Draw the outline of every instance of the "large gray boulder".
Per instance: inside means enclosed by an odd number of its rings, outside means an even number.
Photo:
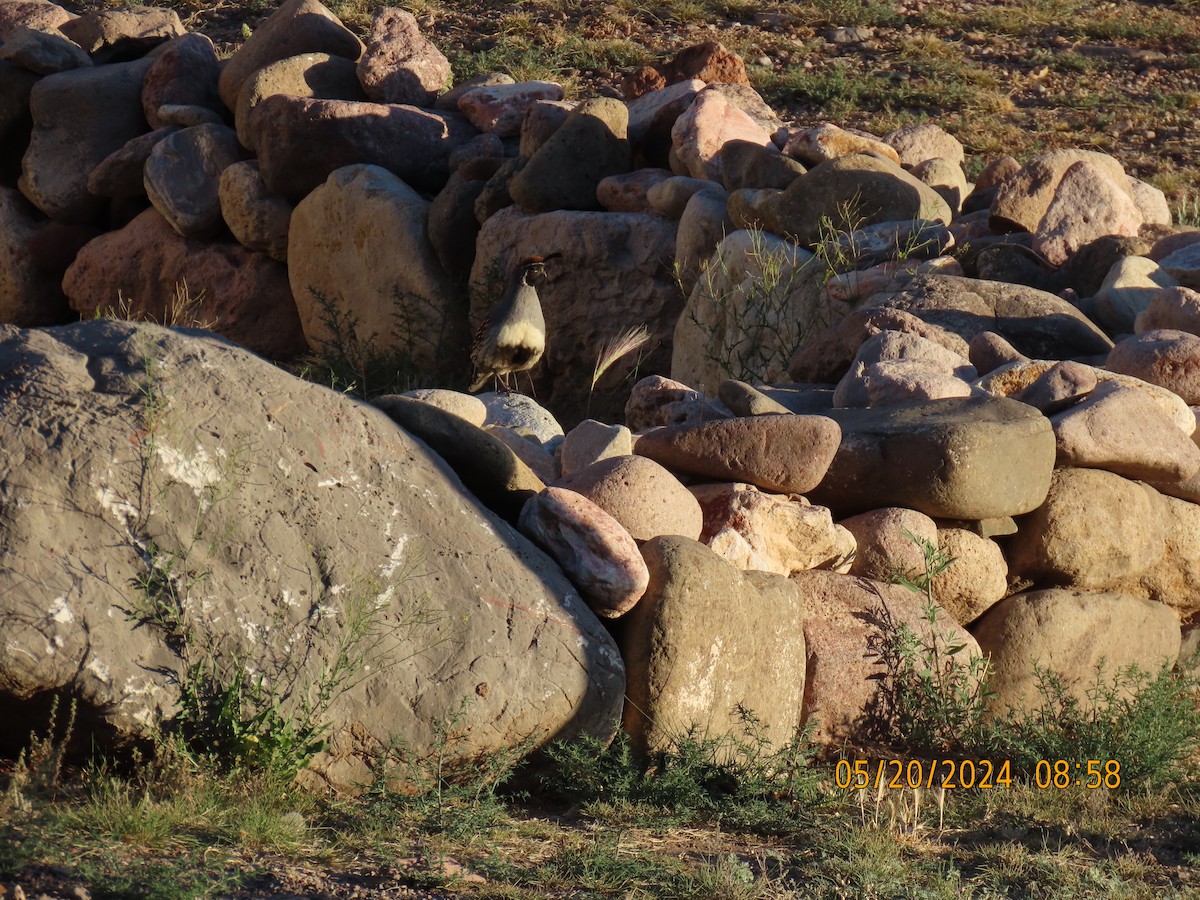
[[[625,677],[616,647],[562,573],[545,555],[475,500],[441,460],[378,411],[331,390],[302,381],[209,334],[95,320],[39,332],[0,326],[0,435],[0,605],[6,650],[0,659],[0,713],[9,722],[48,692],[67,692],[80,700],[80,721],[110,748],[116,740],[147,736],[179,712],[180,680],[200,661],[220,680],[241,670],[281,702],[285,717],[316,698],[315,689],[342,651],[357,663],[321,715],[330,742],[309,771],[336,787],[361,784],[385,749],[399,738],[416,754],[434,748],[438,726],[456,715],[460,751],[470,758],[583,733],[609,739],[620,715]]]
[[[1017,515],[1037,509],[1047,497],[1055,460],[1055,441],[1050,422],[1033,408],[1012,400],[974,397],[869,409],[831,409],[824,414],[841,425],[842,442],[821,484],[806,495],[815,504],[826,506],[841,516],[889,506],[912,508],[935,518],[970,520]]]

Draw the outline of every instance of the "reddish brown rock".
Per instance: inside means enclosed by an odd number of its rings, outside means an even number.
[[[376,10],[364,52],[358,63],[358,77],[369,98],[377,102],[429,106],[451,79],[451,65],[444,55],[429,41],[421,35],[415,16],[405,10],[386,6]]]
[[[676,120],[671,130],[673,151],[685,170],[678,173],[721,182],[723,171],[721,167],[720,149],[729,141],[742,140],[765,147],[773,147],[770,135],[746,113],[718,92],[706,90],[700,92],[687,111]]]
[[[923,574],[925,569],[924,556],[921,540],[936,548],[938,537],[938,528],[930,517],[915,510],[899,507],[886,507],[865,512],[842,520],[839,524],[850,532],[855,539],[857,550],[849,572],[853,575],[877,581],[890,582],[898,576],[914,577]]]
[[[627,174],[612,175],[602,179],[598,184],[596,190],[596,199],[605,210],[616,212],[654,212],[653,207],[648,198],[649,190],[673,176],[669,170],[653,168],[641,168]]]
[[[1172,329],[1200,336],[1200,291],[1184,287],[1171,287],[1157,292],[1150,300],[1144,311],[1139,313],[1135,321],[1135,332],[1140,333],[1156,329]]]
[[[152,128],[162,126],[159,110],[163,105],[201,106],[213,110],[220,110],[222,106],[217,88],[220,66],[213,42],[203,34],[189,33],[173,39],[159,52],[143,80],[141,98],[143,111]]]
[[[1067,170],[1077,162],[1085,161],[1096,167],[1117,185],[1129,186],[1123,169],[1117,160],[1105,154],[1089,151],[1072,149],[1052,151],[1036,158],[1002,182],[990,209],[990,222],[994,231],[1005,232],[1017,231],[1036,232],[1052,201],[1059,184]]]
[[[729,418],[729,412],[719,404],[684,384],[658,375],[649,375],[635,383],[625,408],[626,425],[634,432],[640,432],[653,427],[682,424]]]
[[[1142,332],[1118,343],[1110,353],[1105,366],[1112,371],[1127,374],[1169,389],[1190,405],[1200,405],[1200,336],[1182,331],[1163,329],[1156,329]]]
[[[347,165],[364,164],[383,166],[417,189],[439,190],[448,179],[448,161],[452,151],[474,137],[475,131],[458,116],[405,106],[275,95],[264,98],[252,111],[250,127],[259,150],[260,171],[269,190],[296,203],[320,184],[334,171]]]
[[[1065,171],[1037,228],[1032,247],[1054,265],[1061,265],[1078,249],[1096,239],[1108,235],[1136,236],[1142,224],[1142,214],[1128,193],[1127,179],[1124,184],[1111,178],[1106,171],[1087,161],[1079,161]]]
[[[636,540],[643,541],[662,535],[680,535],[693,539],[699,538],[704,519],[698,502],[670,472],[651,460],[636,455],[604,459],[560,480],[557,485],[581,494],[606,511],[622,524]]]
[[[458,108],[478,130],[506,137],[518,134],[526,114],[533,103],[539,100],[560,101],[563,97],[563,88],[556,83],[540,81],[528,81],[511,84],[500,84],[476,87],[464,93],[458,100]]]
[[[720,481],[744,481],[768,491],[780,493],[805,493],[821,482],[838,448],[842,432],[836,423],[826,417],[785,415],[745,417],[690,425],[670,426],[646,433],[639,438],[634,452],[655,460],[671,469]]]
[[[65,36],[74,42],[90,55],[96,64],[134,60],[139,58],[158,45],[186,33],[179,16],[174,10],[147,6],[129,5],[116,8],[93,11],[64,23],[58,27]]]
[[[595,613],[606,618],[616,618],[629,611],[645,592],[649,579],[649,572],[634,540],[621,524],[597,505],[576,492],[557,487],[548,487],[525,504],[519,519],[520,530],[545,550],[561,567]]]
[[[53,267],[42,267],[30,245],[51,227],[17,191],[0,186],[0,323],[27,327],[58,324],[68,320],[71,312],[60,287],[58,274]]]
[[[84,246],[67,272],[62,285],[72,307],[87,318],[113,309],[120,297],[129,307],[116,312],[163,323],[206,326],[270,359],[288,360],[307,350],[290,289],[286,267],[264,255],[253,253],[236,244],[207,243],[179,236],[156,210],[146,210],[122,229],[101,236]]]
[[[685,48],[664,66],[660,67],[668,85],[695,78],[711,84],[737,84],[750,85],[743,59],[719,42],[711,41]]]
[[[819,570],[812,570],[791,575],[790,580],[799,587],[802,599],[806,651],[805,720],[816,722],[815,740],[829,743],[868,738],[880,723],[873,716],[881,710],[881,701],[888,687],[888,674],[879,653],[880,643],[899,626],[907,625],[922,641],[935,642],[943,652],[956,644],[962,648],[953,658],[959,665],[968,666],[971,658],[981,656],[978,643],[944,611],[937,607],[937,637],[929,629],[923,596],[897,585]]]

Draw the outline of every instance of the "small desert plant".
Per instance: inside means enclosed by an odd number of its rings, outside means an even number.
[[[1011,711],[989,724],[985,738],[989,752],[1011,759],[1014,770],[1032,778],[1039,761],[1118,761],[1121,784],[1146,783],[1155,786],[1195,774],[1200,741],[1200,677],[1164,664],[1157,672],[1146,672],[1132,665],[1111,673],[1102,660],[1082,696],[1070,690],[1061,675],[1035,664],[1039,701],[1036,710]]]
[[[953,564],[954,559],[925,539],[904,532],[923,552],[922,571],[894,574],[893,581],[924,597],[924,604],[921,634],[906,623],[896,623],[885,607],[878,612],[883,626],[873,643],[886,674],[871,717],[878,740],[907,752],[922,754],[943,754],[963,751],[972,746],[983,724],[990,695],[987,687],[988,661],[979,655],[962,658],[967,645],[959,641],[956,631],[944,626],[945,613],[934,599],[934,580]]]
[[[796,829],[819,801],[818,783],[825,777],[810,765],[814,750],[810,742],[811,728],[799,731],[783,744],[773,746],[762,723],[750,709],[740,706],[736,710],[741,732],[710,737],[694,726],[672,740],[669,746],[643,757],[634,751],[628,735],[621,731],[609,745],[591,736],[554,744],[545,751],[552,768],[541,778],[548,791],[569,802],[612,806],[633,805],[668,811],[677,821],[710,820],[762,832]]]

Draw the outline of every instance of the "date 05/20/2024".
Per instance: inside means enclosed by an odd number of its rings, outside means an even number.
[[[1012,787],[1011,761],[983,759],[904,760],[896,759],[858,760],[841,759],[835,766],[835,786],[841,789],[889,788],[893,789],[908,788],[978,788],[983,789]],[[1074,786],[1090,789],[1106,788],[1111,790],[1120,787],[1120,763],[1115,760],[1075,760],[1038,760],[1035,766],[1032,784],[1041,789],[1064,789]]]

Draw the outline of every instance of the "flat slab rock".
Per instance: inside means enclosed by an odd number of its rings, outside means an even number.
[[[811,502],[829,507],[838,517],[888,506],[910,507],[935,518],[976,519],[1017,515],[1036,509],[1046,499],[1056,455],[1054,434],[1049,420],[1032,407],[1007,399],[973,397],[881,408],[830,410],[824,414],[837,422],[842,430],[842,442],[820,486],[807,494]]]
[[[0,326],[0,605],[7,649],[0,659],[0,715],[17,722],[26,701],[53,690],[80,698],[80,719],[111,739],[148,735],[177,709],[179,683],[191,655],[174,636],[187,630],[198,647],[218,645],[217,674],[244,660],[270,689],[311,682],[333,661],[356,615],[377,615],[381,642],[366,648],[365,666],[325,710],[330,746],[307,771],[335,787],[362,784],[381,750],[399,735],[419,755],[435,746],[437,725],[466,703],[460,730],[467,757],[583,732],[607,740],[617,727],[624,687],[623,666],[615,645],[560,570],[540,551],[472,498],[445,464],[376,409],[295,377],[212,335],[101,320],[39,331]],[[172,573],[206,573],[178,584],[174,628],[144,612],[155,599],[135,587],[170,565]],[[297,689],[284,703],[285,716],[299,699]]]

